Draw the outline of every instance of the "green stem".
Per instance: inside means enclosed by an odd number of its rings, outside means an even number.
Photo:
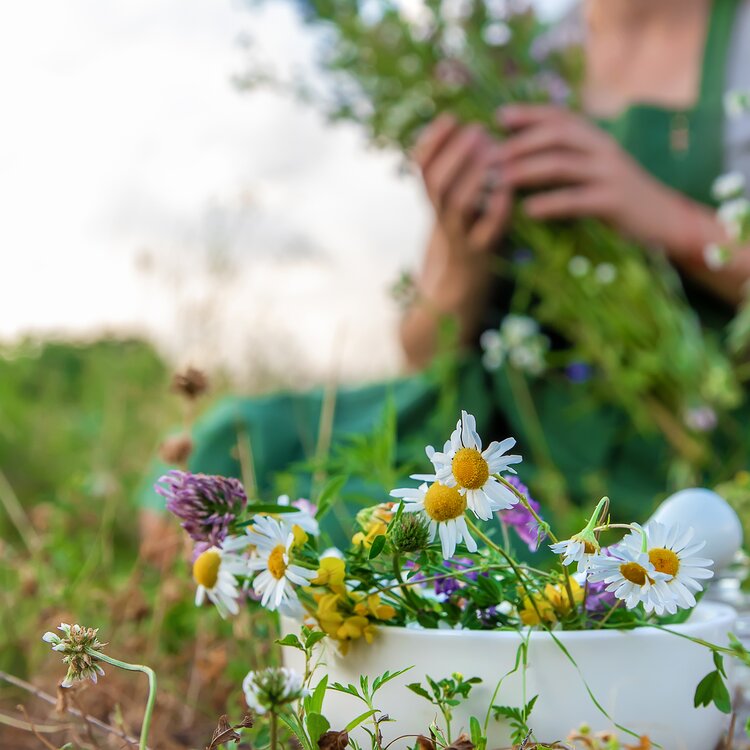
[[[595,629],[601,629],[605,625],[612,615],[618,608],[622,604],[622,600],[618,599],[614,605],[607,613],[603,619],[598,623]]]
[[[393,569],[394,575],[400,586],[405,600],[414,610],[417,614],[422,608],[421,603],[414,597],[413,593],[405,584],[403,580],[400,555],[396,553],[393,557]]]
[[[523,505],[530,513],[540,527],[545,529],[549,538],[553,543],[557,543],[558,540],[552,532],[548,524],[544,522],[521,492],[502,476],[498,474],[492,476],[494,476],[516,496]]]
[[[99,651],[87,648],[86,653],[92,657],[116,667],[129,671],[137,671],[142,672],[147,675],[149,686],[149,693],[143,719],[139,742],[139,750],[147,750],[147,741],[156,698],[157,681],[155,672],[149,666],[127,663],[106,655]]]
[[[513,571],[529,599],[541,623],[543,623],[543,618],[535,599],[524,578],[521,574],[521,570],[512,558],[500,547],[491,540],[472,520],[467,518],[467,526],[491,549],[492,549],[504,558]],[[540,592],[541,596],[546,597],[543,592]]]
[[[276,750],[278,742],[278,719],[276,711],[272,710],[270,713],[270,750]]]

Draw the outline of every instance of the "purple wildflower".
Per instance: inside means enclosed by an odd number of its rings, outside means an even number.
[[[520,538],[529,548],[532,552],[537,550],[542,539],[539,534],[539,525],[529,509],[520,502],[513,507],[498,514],[502,523],[513,528]],[[510,476],[506,479],[518,492],[524,496],[533,510],[539,515],[540,505],[530,495],[527,487],[515,476]]]
[[[617,602],[614,592],[605,591],[608,584],[604,582],[588,582],[587,593],[585,604],[586,612],[591,615],[603,615],[613,607]]]
[[[227,535],[231,524],[243,510],[247,504],[247,497],[243,486],[237,479],[173,470],[160,478],[155,486],[156,492],[166,498],[166,508],[183,521],[181,525],[194,541],[220,546]]]
[[[435,581],[435,592],[446,597],[450,597],[466,585],[463,581],[457,579],[454,574],[447,574],[446,576],[439,578]],[[465,568],[470,568],[474,565],[474,561],[469,558],[457,558],[453,560],[445,560],[442,565],[450,571],[455,570],[458,575]],[[474,581],[478,578],[478,571],[472,571],[463,575],[470,580]]]
[[[572,362],[566,369],[566,374],[569,380],[574,383],[583,383],[590,379],[592,371],[591,366],[584,362]]]

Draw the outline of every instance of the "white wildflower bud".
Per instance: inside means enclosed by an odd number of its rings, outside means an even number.
[[[568,264],[568,271],[574,278],[581,278],[587,275],[591,268],[591,262],[585,257],[577,255],[571,258]]]
[[[736,198],[721,205],[718,212],[718,217],[731,239],[737,242],[744,242],[750,239],[750,201],[744,198]]]
[[[738,117],[750,111],[750,91],[730,91],[725,94],[724,101],[725,111],[728,117],[733,118]]]
[[[263,714],[269,711],[275,712],[282,707],[309,695],[309,691],[304,687],[302,677],[294,671],[286,668],[272,668],[259,671],[250,671],[243,681],[243,690],[247,706],[259,714]]]
[[[718,177],[714,182],[712,188],[712,194],[715,200],[719,202],[727,201],[736,198],[743,197],[746,185],[746,181],[744,175],[738,172],[731,172]]]
[[[507,347],[511,348],[525,344],[529,339],[535,336],[539,333],[539,325],[534,319],[527,316],[513,314],[509,314],[504,319],[501,326],[501,335],[503,340]]]
[[[731,259],[731,252],[728,247],[714,243],[711,243],[704,248],[703,255],[704,263],[709,270],[717,270],[725,266]]]
[[[489,46],[500,47],[506,45],[512,37],[512,33],[508,25],[501,21],[496,21],[487,25],[482,32],[482,36],[484,40]]]
[[[617,277],[617,269],[612,263],[601,263],[596,266],[594,274],[597,281],[602,285],[608,285],[614,282]]]
[[[58,628],[63,634],[62,638],[53,632],[44,633],[42,640],[52,645],[52,650],[63,654],[63,663],[69,667],[65,678],[61,684],[62,687],[71,687],[74,682],[89,679],[96,683],[99,676],[104,675],[104,671],[96,661],[96,652],[101,651],[106,644],[99,641],[97,635],[99,629],[85,628],[77,624],[71,625],[62,622]]]

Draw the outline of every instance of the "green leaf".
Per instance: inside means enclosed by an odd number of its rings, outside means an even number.
[[[296,715],[281,713],[277,716],[290,730],[293,735],[302,745],[305,750],[317,750],[317,743],[311,743],[304,728]]]
[[[289,634],[282,639],[276,640],[275,643],[281,646],[285,646],[294,648],[303,651],[305,650],[301,643],[296,635],[292,634]]]
[[[704,706],[708,706],[712,703],[722,712],[727,714],[731,713],[731,700],[729,692],[720,672],[717,670],[708,674],[701,680],[696,688],[694,699],[694,703],[695,707]]]
[[[306,715],[306,726],[311,742],[316,745],[321,736],[330,728],[330,724],[326,718],[319,713],[313,712]]]
[[[428,692],[422,687],[420,683],[411,683],[406,686],[409,690],[431,702],[432,702],[432,699]]]
[[[408,667],[393,673],[387,671],[373,681],[372,696],[384,685],[390,681],[400,676],[410,670],[414,668],[414,664]]]
[[[472,716],[470,718],[470,735],[472,743],[479,749],[483,748],[485,743],[485,739],[482,734],[482,729],[479,721],[476,717]]]
[[[313,692],[313,694],[307,698],[305,704],[306,710],[310,712],[321,713],[323,701],[327,687],[328,681],[328,675],[325,675],[320,681]]]
[[[338,495],[348,480],[347,476],[340,475],[330,478],[321,491],[316,503],[317,507],[316,518],[318,520],[323,517],[329,508],[333,499]]]
[[[374,708],[365,712],[351,721],[344,729],[345,732],[350,732],[368,718],[377,712]]]
[[[371,546],[369,554],[369,560],[372,560],[376,558],[380,555],[384,548],[386,543],[386,536],[382,534],[375,537]]]
[[[726,678],[726,674],[723,661],[723,656],[714,650],[713,655],[713,660],[717,670],[722,676]]]
[[[305,641],[305,649],[308,650],[312,648],[316,644],[322,640],[326,637],[326,633],[319,631],[312,631],[307,637]]]

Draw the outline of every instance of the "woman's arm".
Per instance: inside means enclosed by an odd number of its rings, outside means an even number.
[[[511,202],[510,191],[498,184],[497,159],[497,142],[479,126],[461,126],[453,117],[443,116],[430,126],[416,146],[414,157],[421,171],[427,194],[434,208],[436,220],[417,281],[416,303],[407,311],[401,326],[402,345],[409,364],[416,369],[429,363],[436,350],[438,328],[441,317],[451,315],[458,321],[460,341],[468,345],[476,335],[486,308],[492,281],[491,256],[498,244],[508,218]]]
[[[674,264],[730,304],[737,305],[743,298],[743,290],[750,277],[750,261],[743,252],[735,254],[734,260],[722,268],[710,271],[705,262],[704,252],[707,245],[726,243],[727,236],[715,212],[664,185],[647,173],[607,134],[583,118],[563,109],[546,106],[512,106],[503,110],[500,115],[503,125],[516,132],[499,147],[505,183],[519,189],[545,189],[525,199],[524,208],[534,219],[549,220],[589,216],[602,219],[638,241],[663,248]]]

